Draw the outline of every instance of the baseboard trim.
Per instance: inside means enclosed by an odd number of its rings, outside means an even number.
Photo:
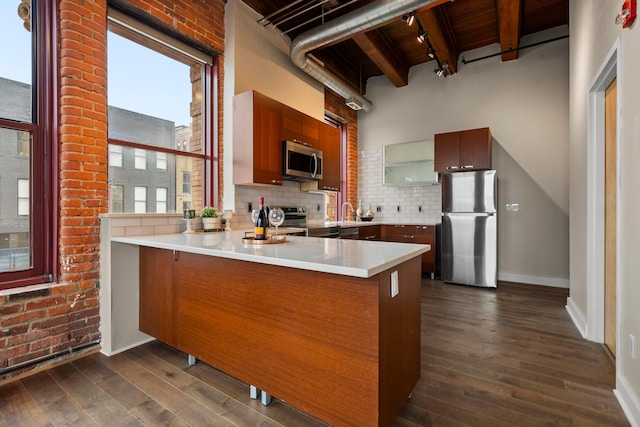
[[[618,400],[624,412],[632,427],[640,427],[640,401],[638,397],[634,395],[624,376],[617,375],[616,380],[616,389],[614,390],[614,394]]]
[[[126,351],[144,344],[155,340],[155,337],[147,337],[149,338],[142,339],[129,345],[125,346],[115,349],[102,349],[101,352],[103,354],[110,357],[119,353]]]
[[[567,297],[567,303],[565,307],[571,318],[574,324],[584,339],[588,339],[587,336],[587,323],[585,318],[581,310],[577,306],[571,297]]]
[[[498,275],[498,280],[536,285],[548,286],[562,288],[569,288],[569,279],[534,276],[516,274],[499,272]]]

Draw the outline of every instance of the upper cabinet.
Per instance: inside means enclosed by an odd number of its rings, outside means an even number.
[[[434,138],[435,144],[435,150],[434,167],[436,172],[443,173],[470,170],[482,170],[491,169],[491,146],[492,136],[489,128],[480,128],[476,129],[439,134],[436,134]]]
[[[282,143],[283,139],[282,134],[283,111],[282,104],[254,91],[248,91],[235,96],[233,103],[233,129],[234,133],[233,162],[234,184],[257,184],[282,185],[283,167]]]
[[[248,91],[235,96],[233,117],[234,137],[233,143],[234,173],[234,184],[257,184],[282,185],[283,169],[283,141],[288,140],[301,142],[323,151],[323,180],[317,181],[301,182],[301,190],[322,190],[339,191],[340,183],[340,159],[341,153],[339,129],[327,124],[254,91]]]
[[[410,142],[383,146],[383,184],[389,186],[411,186],[430,185],[437,182],[438,178],[437,174],[434,170],[434,141],[420,141],[416,142]]]

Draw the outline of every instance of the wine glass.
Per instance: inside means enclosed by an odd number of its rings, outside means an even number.
[[[276,237],[278,234],[278,227],[283,224],[285,217],[284,211],[283,210],[278,208],[275,208],[270,210],[269,215],[269,223],[276,226]]]
[[[251,215],[251,219],[252,225],[254,225],[256,221],[259,211],[258,209],[253,209],[250,214]]]

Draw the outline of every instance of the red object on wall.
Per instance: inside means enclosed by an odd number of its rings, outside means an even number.
[[[616,20],[616,24],[622,24],[622,28],[628,28],[632,25],[635,20],[636,16],[636,12],[637,0],[625,0],[622,6],[621,12],[617,15]]]

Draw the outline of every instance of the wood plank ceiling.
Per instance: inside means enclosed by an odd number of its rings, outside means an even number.
[[[460,53],[496,43],[496,52],[502,52],[502,61],[517,60],[521,37],[526,35],[568,24],[569,0],[441,0],[415,11],[415,21],[410,27],[405,20],[409,16],[398,17],[373,30],[359,33],[345,40],[309,52],[330,70],[361,93],[365,93],[367,79],[373,76],[385,75],[396,87],[407,86],[410,67],[430,61],[434,63],[434,70],[443,69],[443,76],[455,74],[460,64]],[[377,0],[242,0],[264,18],[258,22],[265,26],[273,26],[293,40],[296,36]],[[427,40],[420,44],[417,39],[421,29],[427,34]],[[428,54],[430,49],[434,54],[432,59]]]

